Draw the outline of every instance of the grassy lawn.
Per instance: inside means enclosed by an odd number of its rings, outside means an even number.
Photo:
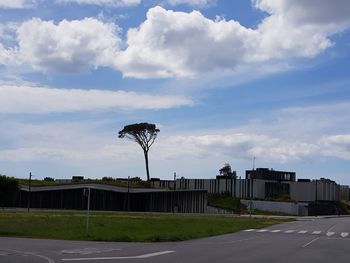
[[[86,235],[86,214],[81,212],[29,212],[12,212],[0,211],[0,236],[26,237],[56,239],[79,240],[112,241],[126,241],[147,242],[170,241],[177,241],[236,232],[244,229],[265,227],[285,221],[274,219],[254,219],[234,217],[214,216],[171,214],[154,214],[132,213],[102,212],[94,212],[90,214],[89,233]]]

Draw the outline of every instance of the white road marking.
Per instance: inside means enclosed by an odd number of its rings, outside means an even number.
[[[294,230],[289,230],[285,231],[285,233],[292,233],[296,231]]]
[[[301,234],[304,234],[308,232],[307,230],[302,230],[297,233]]]
[[[92,261],[109,260],[128,259],[141,259],[153,257],[167,254],[176,252],[172,250],[167,250],[169,251],[163,251],[152,253],[137,256],[133,256],[115,257],[105,257],[87,258],[68,258],[60,259],[63,261]]]
[[[25,252],[11,249],[5,249],[8,251],[12,252],[25,256],[32,256],[41,258],[45,260],[49,263],[54,263],[56,262],[52,259],[48,257],[38,254],[29,252]]]
[[[250,238],[242,239],[238,240],[234,240],[229,242],[224,242],[225,245],[225,243],[230,244],[237,243],[246,241],[256,239],[256,237],[252,237]],[[206,243],[209,244],[214,244],[212,243]]]
[[[335,234],[335,232],[328,232],[325,234],[329,237]]]
[[[78,254],[82,255],[95,254],[99,253],[110,252],[118,250],[121,250],[119,249],[107,248],[103,249],[93,248],[82,248],[82,249],[64,250],[61,251],[62,254]]]
[[[316,235],[321,234],[322,231],[313,231],[312,234],[318,234]]]
[[[311,244],[319,239],[321,237],[318,237],[314,239],[302,246],[304,248],[305,248]]]
[[[243,231],[247,232],[251,232],[257,230],[255,229],[247,229]]]
[[[337,224],[334,224],[333,226],[329,228],[326,232],[330,232]]]
[[[272,230],[269,232],[273,233],[277,233],[282,231],[280,230]]]
[[[268,229],[261,229],[259,230],[255,231],[261,233],[269,231]]]
[[[345,238],[346,237],[350,234],[347,232],[343,232],[339,235],[341,235],[341,237]]]

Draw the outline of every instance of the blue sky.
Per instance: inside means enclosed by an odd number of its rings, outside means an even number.
[[[331,178],[342,184],[350,184],[350,118],[348,113],[350,108],[350,3],[346,0],[327,1],[223,0],[28,0],[1,0],[0,5],[0,147],[0,174],[26,178],[30,171],[37,177],[69,178],[74,175],[83,175],[90,178],[139,176],[146,178],[142,151],[135,143],[117,138],[118,131],[128,124],[140,122],[156,123],[161,132],[150,152],[150,169],[152,177],[171,179],[174,172],[187,178],[214,178],[224,163],[230,163],[239,176],[244,176],[244,170],[252,168],[254,156],[258,167],[267,167],[281,170],[296,171],[298,178]]]

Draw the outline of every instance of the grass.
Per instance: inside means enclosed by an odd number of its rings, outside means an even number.
[[[350,201],[344,200],[336,202],[336,205],[338,213],[339,213],[343,215],[349,215],[350,213]]]
[[[237,213],[243,213],[247,211],[247,207],[240,203],[240,199],[238,198],[233,198],[230,194],[226,194],[224,193],[222,194],[208,194],[208,205],[211,206],[219,208],[233,211]]]
[[[117,241],[150,242],[169,241],[178,241],[235,232],[245,229],[252,228],[260,228],[267,227],[274,224],[284,222],[284,220],[255,218],[251,219],[247,218],[215,216],[172,214],[119,213],[115,212],[93,212],[90,216],[89,233],[86,235],[86,214],[81,212],[29,212],[8,212],[2,211],[0,214],[0,236],[23,237],[55,239],[74,240]]]

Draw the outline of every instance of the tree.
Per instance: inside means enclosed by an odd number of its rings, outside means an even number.
[[[0,175],[0,203],[2,207],[3,207],[8,204],[14,200],[19,190],[19,184],[17,179],[11,177],[3,176],[5,175]]]
[[[231,164],[225,163],[223,167],[219,170],[220,174],[220,176],[231,177],[236,178],[236,173],[234,170],[233,172],[230,165]]]
[[[50,177],[46,177],[45,176],[44,181],[49,182],[54,182],[55,180],[55,179]]]
[[[148,153],[150,148],[153,144],[157,136],[158,132],[160,132],[160,130],[156,128],[156,124],[144,123],[135,123],[137,124],[133,124],[124,126],[123,130],[119,131],[119,138],[123,138],[125,137],[129,139],[134,141],[140,145],[143,151],[145,160],[146,169],[147,177],[147,181],[150,181],[149,168]]]

